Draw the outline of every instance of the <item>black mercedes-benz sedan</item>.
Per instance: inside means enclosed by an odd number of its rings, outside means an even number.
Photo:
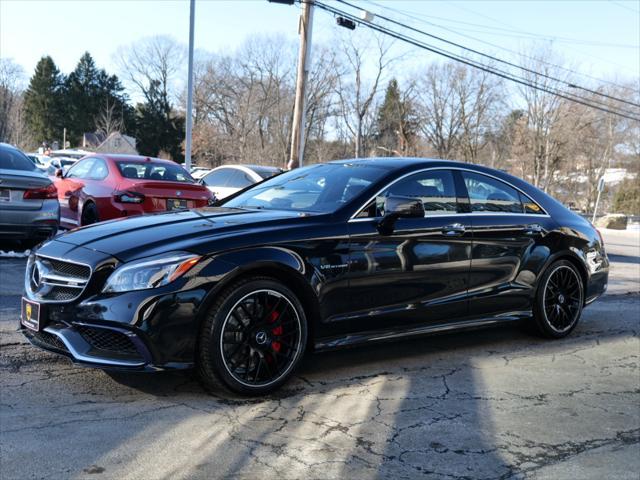
[[[563,338],[576,326],[583,308],[606,290],[609,264],[599,232],[588,222],[525,181],[493,169],[451,161],[389,158],[339,161],[300,168],[265,181],[224,200],[219,206],[134,217],[76,229],[44,243],[28,260],[21,320],[22,331],[34,345],[70,357],[74,362],[106,369],[145,371],[196,367],[204,384],[212,390],[221,386],[242,394],[264,394],[282,385],[293,373],[305,351],[327,349],[425,334],[518,321],[530,322],[544,337]]]

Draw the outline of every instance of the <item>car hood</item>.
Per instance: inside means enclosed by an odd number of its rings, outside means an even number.
[[[219,207],[209,207],[172,213],[152,214],[105,222],[72,230],[56,237],[54,242],[61,242],[108,254],[124,262],[170,251],[190,251],[202,254],[214,253],[216,249],[211,243],[225,238],[225,249],[230,247],[227,239],[231,236],[243,236],[249,232],[253,233],[282,227],[292,221],[301,220],[299,212],[266,210],[250,210]]]

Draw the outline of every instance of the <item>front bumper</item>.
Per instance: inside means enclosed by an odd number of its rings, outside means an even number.
[[[67,356],[75,362],[103,368],[110,368],[131,370],[146,369],[150,362],[151,358],[145,346],[134,336],[121,331],[113,330],[107,331],[114,336],[123,336],[119,343],[125,345],[125,338],[130,343],[130,347],[119,350],[109,347],[107,342],[100,343],[95,341],[96,336],[83,335],[80,330],[70,326],[60,325],[49,325],[39,332],[34,332],[23,328],[23,333],[32,344],[49,351]],[[90,331],[108,330],[89,327]]]
[[[25,277],[25,298],[39,303],[40,332],[35,332],[19,326],[30,342],[39,347],[68,357],[81,364],[107,369],[150,371],[190,368],[194,366],[201,315],[210,303],[222,278],[236,267],[223,261],[203,261],[175,281],[157,288],[116,293],[102,293],[105,282],[117,264],[116,259],[108,254],[64,242],[58,238],[44,244],[34,254],[42,263],[50,276],[51,270],[59,276],[50,277],[57,283],[78,277],[87,280],[85,285],[72,281],[72,296],[58,295],[57,284],[51,289],[33,289],[34,270],[28,267],[37,263],[29,260]],[[86,267],[92,272],[78,271],[80,267]]]
[[[197,289],[188,291],[167,292],[163,294],[150,296],[149,291],[131,292],[120,295],[100,297],[95,296],[76,304],[41,304],[43,324],[38,333],[21,326],[22,332],[33,345],[68,357],[76,363],[106,369],[144,371],[170,370],[192,368],[194,364],[199,308],[206,296],[207,290]]]

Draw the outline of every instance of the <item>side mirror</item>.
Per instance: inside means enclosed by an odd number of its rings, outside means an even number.
[[[55,172],[55,176],[59,178],[63,178],[63,170],[61,168],[57,168]]]
[[[390,196],[385,198],[384,205],[384,215],[377,226],[381,234],[387,235],[392,233],[398,218],[424,218],[425,214],[425,210],[422,200],[411,197]]]

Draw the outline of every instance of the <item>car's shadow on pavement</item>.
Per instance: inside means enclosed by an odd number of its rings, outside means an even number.
[[[453,355],[452,364],[466,358],[466,351],[470,357],[482,352],[487,357],[495,356],[506,358],[512,355],[523,355],[556,351],[572,350],[585,342],[604,341],[609,337],[629,334],[628,319],[621,318],[621,325],[617,326],[610,322],[600,324],[600,319],[591,317],[587,308],[585,317],[571,335],[565,339],[555,340],[546,339],[536,334],[529,321],[515,322],[494,327],[409,338],[403,340],[373,344],[322,352],[307,352],[293,379],[276,393],[267,396],[253,398],[222,391],[207,392],[199,383],[196,370],[138,373],[115,371],[105,373],[119,384],[156,396],[178,396],[182,394],[207,393],[216,398],[239,403],[253,403],[284,398],[338,384],[343,380],[380,374],[379,367],[383,367],[383,373],[404,369],[407,365],[419,363],[427,366],[432,362],[446,362],[448,355]],[[609,302],[614,298],[632,298],[628,296],[607,297]]]
[[[40,457],[21,478],[87,478],[100,470],[102,478],[255,478],[266,475],[281,478],[465,478],[584,477],[584,471],[552,475],[544,470],[575,460],[583,466],[583,457],[605,451],[631,459],[638,450],[637,381],[638,320],[629,313],[639,310],[638,295],[607,297],[586,309],[583,320],[569,337],[555,342],[535,337],[514,326],[464,332],[308,355],[293,379],[274,395],[261,398],[247,398],[216,392],[207,395],[191,372],[151,374],[116,374],[75,367],[55,356],[16,344],[3,347],[3,356],[15,360],[4,374],[2,443],[19,454],[8,456],[9,471],[24,473],[24,458]],[[635,459],[619,464],[606,456],[600,478],[631,478],[625,472],[637,471]]]
[[[485,345],[506,342],[522,342],[528,345],[539,343],[545,344],[544,340],[531,334],[525,324],[514,324],[494,328],[490,328],[428,336],[322,352],[307,352],[293,380],[278,392],[267,396],[254,398],[220,391],[208,392],[215,397],[249,403],[286,397],[309,388],[313,385],[320,386],[335,382],[335,376],[343,370],[365,376],[372,372],[372,367],[380,364],[401,366],[409,360],[415,360],[438,353],[445,354],[449,350],[458,350],[470,347],[481,348]],[[184,371],[166,371],[146,373],[119,371],[104,371],[108,376],[119,384],[156,396],[170,396],[185,393],[206,392],[197,379],[196,369]],[[315,382],[309,380],[309,374],[318,378]]]

